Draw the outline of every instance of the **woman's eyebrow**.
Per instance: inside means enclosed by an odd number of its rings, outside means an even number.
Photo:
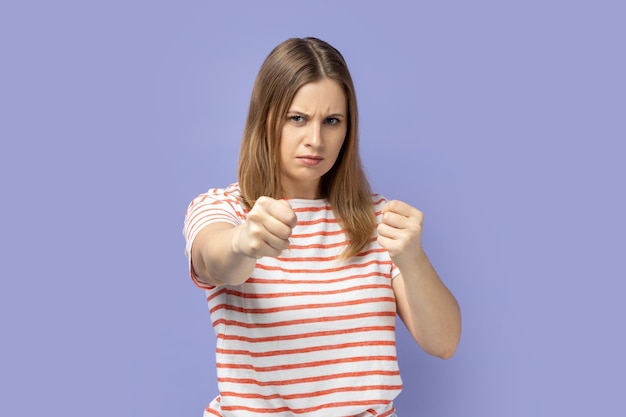
[[[288,116],[289,115],[299,115],[304,116],[308,118],[311,116],[307,113],[299,110],[291,109],[287,111]],[[345,118],[346,116],[342,113],[333,113],[326,116],[323,117],[325,118]]]

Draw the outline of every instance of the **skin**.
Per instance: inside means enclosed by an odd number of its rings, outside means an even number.
[[[422,229],[424,216],[422,212],[406,203],[392,199],[383,208],[382,220],[377,229],[379,234],[378,241],[383,248],[387,249],[392,260],[400,270],[400,274],[391,281],[396,299],[397,311],[410,333],[423,350],[435,356],[445,359],[452,357],[459,342],[461,331],[461,318],[459,306],[455,298],[442,282],[429,260],[422,246]]]
[[[377,227],[379,244],[388,251],[393,262],[398,266],[401,273],[392,280],[398,314],[417,343],[428,353],[441,358],[449,358],[454,354],[460,338],[461,328],[460,310],[457,301],[440,279],[422,247],[423,213],[406,203],[392,199],[384,206],[381,223]],[[299,89],[290,106],[281,132],[280,151],[283,198],[318,199],[321,178],[335,163],[346,134],[347,100],[339,84],[329,78],[318,82],[307,84]],[[235,226],[225,223],[214,223],[207,226],[196,237],[192,250],[192,264],[201,281],[209,285],[239,285],[246,281],[252,272],[258,259],[264,256],[279,256],[289,245],[289,239],[298,219],[287,201],[263,197],[257,200],[243,224]]]
[[[337,82],[327,79],[304,85],[298,91],[294,97],[287,113],[287,119],[282,129],[280,145],[281,163],[281,183],[286,198],[295,198],[312,199],[319,198],[319,186],[321,177],[331,169],[337,159],[345,138],[347,131],[346,117],[347,113],[347,100],[341,87]]]

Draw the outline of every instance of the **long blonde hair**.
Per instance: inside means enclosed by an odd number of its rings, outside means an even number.
[[[340,52],[329,44],[316,38],[293,38],[285,41],[272,50],[261,66],[254,85],[240,151],[238,179],[244,203],[249,210],[261,195],[281,199],[280,166],[280,136],[288,109],[298,89],[304,85],[327,78],[338,82],[342,87],[347,98],[348,122],[346,137],[334,166],[321,178],[320,189],[321,196],[327,198],[338,220],[348,236],[350,242],[342,257],[348,258],[357,254],[367,245],[375,228],[375,220],[370,187],[361,164],[358,148],[358,114],[355,90],[346,62]]]

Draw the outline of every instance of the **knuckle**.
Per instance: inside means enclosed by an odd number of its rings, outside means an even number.
[[[253,207],[253,210],[248,213],[247,220],[252,223],[257,223],[262,221],[263,216],[260,214],[258,208],[256,211]]]
[[[248,243],[248,244],[252,251],[257,252],[262,249],[262,244],[260,240],[256,239],[251,239]]]
[[[266,211],[272,207],[273,200],[269,197],[265,196],[262,196],[257,199],[255,206],[252,209],[257,208],[257,209],[262,211]]]
[[[253,222],[248,225],[248,235],[252,238],[258,238],[262,233],[262,229],[259,223]]]

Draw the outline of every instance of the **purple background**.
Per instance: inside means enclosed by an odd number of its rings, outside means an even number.
[[[93,1],[3,2],[0,8],[0,89],[1,273],[0,416],[197,416],[216,393],[213,334],[203,293],[188,279],[181,228],[186,205],[197,193],[235,181],[238,149],[252,84],[259,66],[272,47],[288,37],[314,35],[341,49],[353,73],[360,103],[363,159],[375,191],[418,206],[426,215],[424,243],[441,276],[460,301],[465,324],[457,356],[445,362],[427,356],[399,329],[399,355],[406,388],[396,402],[401,416],[494,417],[624,415],[625,363],[624,304],[626,88],[626,7],[622,1],[493,1],[389,2],[186,1]]]

